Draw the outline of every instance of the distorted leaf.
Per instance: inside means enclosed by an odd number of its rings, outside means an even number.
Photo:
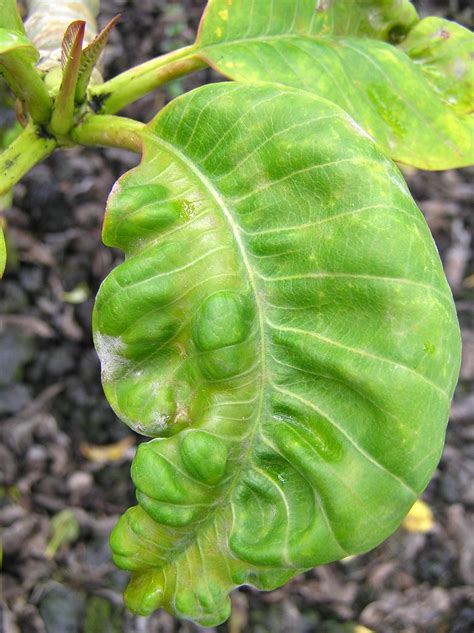
[[[115,563],[134,572],[125,597],[130,608],[144,615],[163,605],[175,615],[214,626],[230,614],[229,590],[244,583],[271,590],[306,568],[372,549],[396,528],[429,479],[440,455],[450,402],[459,370],[459,332],[452,298],[432,237],[397,168],[341,109],[326,100],[284,86],[228,83],[206,86],[174,100],[144,129],[144,161],[117,183],[109,200],[103,234],[106,244],[124,250],[126,258],[103,283],[96,299],[94,330],[105,392],[116,413],[137,432],[158,438],[140,446],[131,469],[139,504],[123,515],[111,539]]]

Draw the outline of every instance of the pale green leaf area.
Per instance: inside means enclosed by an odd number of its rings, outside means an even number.
[[[0,28],[0,58],[3,63],[3,57],[9,54],[14,53],[30,63],[35,63],[38,59],[38,52],[29,39],[24,35],[18,32],[4,28]]]
[[[459,113],[472,113],[474,109],[474,67],[473,63],[474,51],[474,44],[472,32],[459,25],[434,16],[420,21],[400,46],[420,68],[439,95],[440,99],[446,101]]]
[[[352,35],[365,36],[386,41],[393,41],[403,37],[418,20],[418,16],[415,8],[410,0],[318,0],[311,2],[304,0],[282,0],[274,0],[276,5],[278,3],[286,5],[287,9],[307,13],[307,19],[312,20],[314,32],[332,35]],[[231,0],[226,0],[229,7],[235,3]]]
[[[450,401],[458,375],[460,344],[454,305],[431,235],[397,168],[344,111],[327,101],[283,86],[228,83],[202,87],[171,102],[145,129],[143,163],[120,179],[109,199],[103,241],[124,251],[127,259],[102,284],[94,312],[95,343],[101,360],[104,389],[116,413],[136,431],[157,438],[140,446],[131,469],[139,505],[125,512],[111,538],[115,563],[133,573],[125,598],[130,609],[145,615],[162,606],[172,613],[210,627],[228,618],[231,589],[244,583],[271,590],[306,568],[369,550],[386,538],[398,525],[428,481],[441,453]]]
[[[410,2],[348,2],[340,0],[316,3],[312,0],[250,0],[238,2],[211,0],[202,21],[197,41],[197,54],[227,77],[240,81],[270,81],[288,85],[331,100],[348,112],[376,141],[387,155],[400,162],[426,169],[446,169],[471,164],[474,158],[472,117],[465,113],[472,108],[472,94],[469,90],[465,68],[473,49],[473,37],[467,30],[445,20],[417,20],[416,13]],[[381,40],[406,38],[403,49]],[[443,32],[442,37],[435,37],[440,28]]]
[[[49,119],[51,108],[51,103],[45,87],[35,65],[39,58],[39,53],[30,40],[20,32],[3,28],[0,28],[0,73],[18,98],[23,102],[35,122],[40,123],[46,123]]]
[[[5,78],[8,83],[14,90],[16,94],[22,94],[27,88],[19,83],[17,72],[20,66],[31,66],[38,61],[39,55],[36,49],[27,37],[18,32],[0,28],[0,72]]]

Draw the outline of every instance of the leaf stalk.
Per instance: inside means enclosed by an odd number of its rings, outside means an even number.
[[[82,145],[103,146],[124,149],[137,153],[141,153],[142,149],[142,134],[145,124],[125,117],[110,115],[91,115],[84,121],[72,129],[70,136],[75,143]]]
[[[114,114],[129,104],[151,92],[160,86],[172,80],[207,67],[206,63],[195,55],[196,48],[194,46],[185,47],[151,60],[122,73],[114,78],[102,84],[95,86],[91,89],[91,96],[102,101],[100,114]]]

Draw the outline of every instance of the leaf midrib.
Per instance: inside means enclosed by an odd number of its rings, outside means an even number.
[[[254,438],[259,430],[264,402],[267,369],[265,331],[265,317],[263,311],[262,302],[257,283],[248,255],[241,236],[240,228],[236,222],[224,199],[207,176],[181,151],[174,145],[156,135],[148,137],[150,141],[161,146],[169,152],[196,176],[216,202],[230,228],[239,251],[253,292],[259,326],[259,331],[261,363],[259,391],[259,402],[252,429],[247,438],[247,445],[243,453],[243,457],[226,492],[222,498],[219,505],[215,505],[206,520],[199,524],[195,531],[196,535],[206,525],[214,519],[216,511],[227,503],[239,482],[240,475],[248,463],[252,451]],[[185,547],[181,554],[188,548]],[[195,541],[199,542],[196,536]]]

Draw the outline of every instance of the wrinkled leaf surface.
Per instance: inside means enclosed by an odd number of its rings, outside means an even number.
[[[136,431],[157,438],[139,447],[132,469],[139,504],[124,513],[111,539],[115,563],[134,572],[125,597],[130,608],[145,615],[162,605],[172,613],[212,626],[229,617],[229,591],[244,582],[262,589],[273,589],[304,569],[373,548],[395,529],[431,476],[440,456],[450,401],[459,369],[459,333],[452,299],[431,235],[397,168],[341,108],[307,93],[278,86],[227,84],[205,86],[170,103],[145,129],[143,163],[120,179],[109,199],[103,241],[126,252],[126,260],[107,277],[98,294],[94,316],[95,343],[101,360],[105,393],[118,415]]]

